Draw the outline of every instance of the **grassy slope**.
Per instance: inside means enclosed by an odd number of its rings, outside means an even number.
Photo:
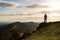
[[[28,37],[24,40],[60,40],[60,22],[56,22],[52,23],[47,23],[47,27],[46,25],[45,27],[40,29],[34,33],[29,37]]]

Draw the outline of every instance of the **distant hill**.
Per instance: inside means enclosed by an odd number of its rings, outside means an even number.
[[[33,31],[37,29],[35,28],[39,26],[39,23],[29,22],[25,22],[22,24],[25,24],[28,28],[28,29],[32,31],[33,29]]]
[[[11,23],[13,22],[9,23],[10,22],[2,23],[1,21],[0,26],[0,30],[3,29],[3,30],[9,28],[9,29],[15,26],[19,26],[17,27],[21,29],[21,30],[24,29],[25,30],[26,29],[30,31],[31,31],[34,30],[32,31],[36,30],[36,27],[38,27],[39,23],[29,22],[22,22],[24,23],[19,22],[15,22]],[[22,28],[20,28],[20,27],[21,27]]]
[[[1,28],[0,29],[0,40],[20,40],[18,39],[22,40],[19,38],[25,33],[29,33],[33,31],[34,31],[34,30],[36,27],[37,23],[31,23],[33,22],[29,23],[31,22],[27,23],[15,22],[11,23],[7,23],[5,24],[6,23],[0,24],[0,27],[3,27]],[[34,24],[35,24],[35,25],[34,26]]]
[[[40,23],[40,24],[35,33],[34,33],[25,39],[23,40],[60,40],[60,22],[51,22],[49,23]]]
[[[15,23],[11,23],[3,26],[3,27],[0,31],[0,40],[19,40],[21,35],[21,32],[23,36],[23,33],[27,32],[27,28],[26,25],[22,24],[24,23],[17,22],[13,22]]]

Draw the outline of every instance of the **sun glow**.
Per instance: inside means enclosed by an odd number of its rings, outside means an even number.
[[[60,1],[56,0],[57,1],[53,1],[47,4],[47,5],[51,6],[52,9],[59,10],[60,8]]]

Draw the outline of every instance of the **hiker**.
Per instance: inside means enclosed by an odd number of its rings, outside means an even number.
[[[45,14],[44,17],[44,21],[46,24],[47,20],[47,14]]]

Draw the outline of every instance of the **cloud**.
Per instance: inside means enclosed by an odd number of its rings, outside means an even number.
[[[22,6],[23,5],[18,3],[12,2],[10,2],[0,1],[0,7],[3,8],[17,8]]]
[[[44,5],[40,4],[42,5],[37,4],[33,4],[35,5],[26,6],[26,8],[45,8],[50,6]]]

